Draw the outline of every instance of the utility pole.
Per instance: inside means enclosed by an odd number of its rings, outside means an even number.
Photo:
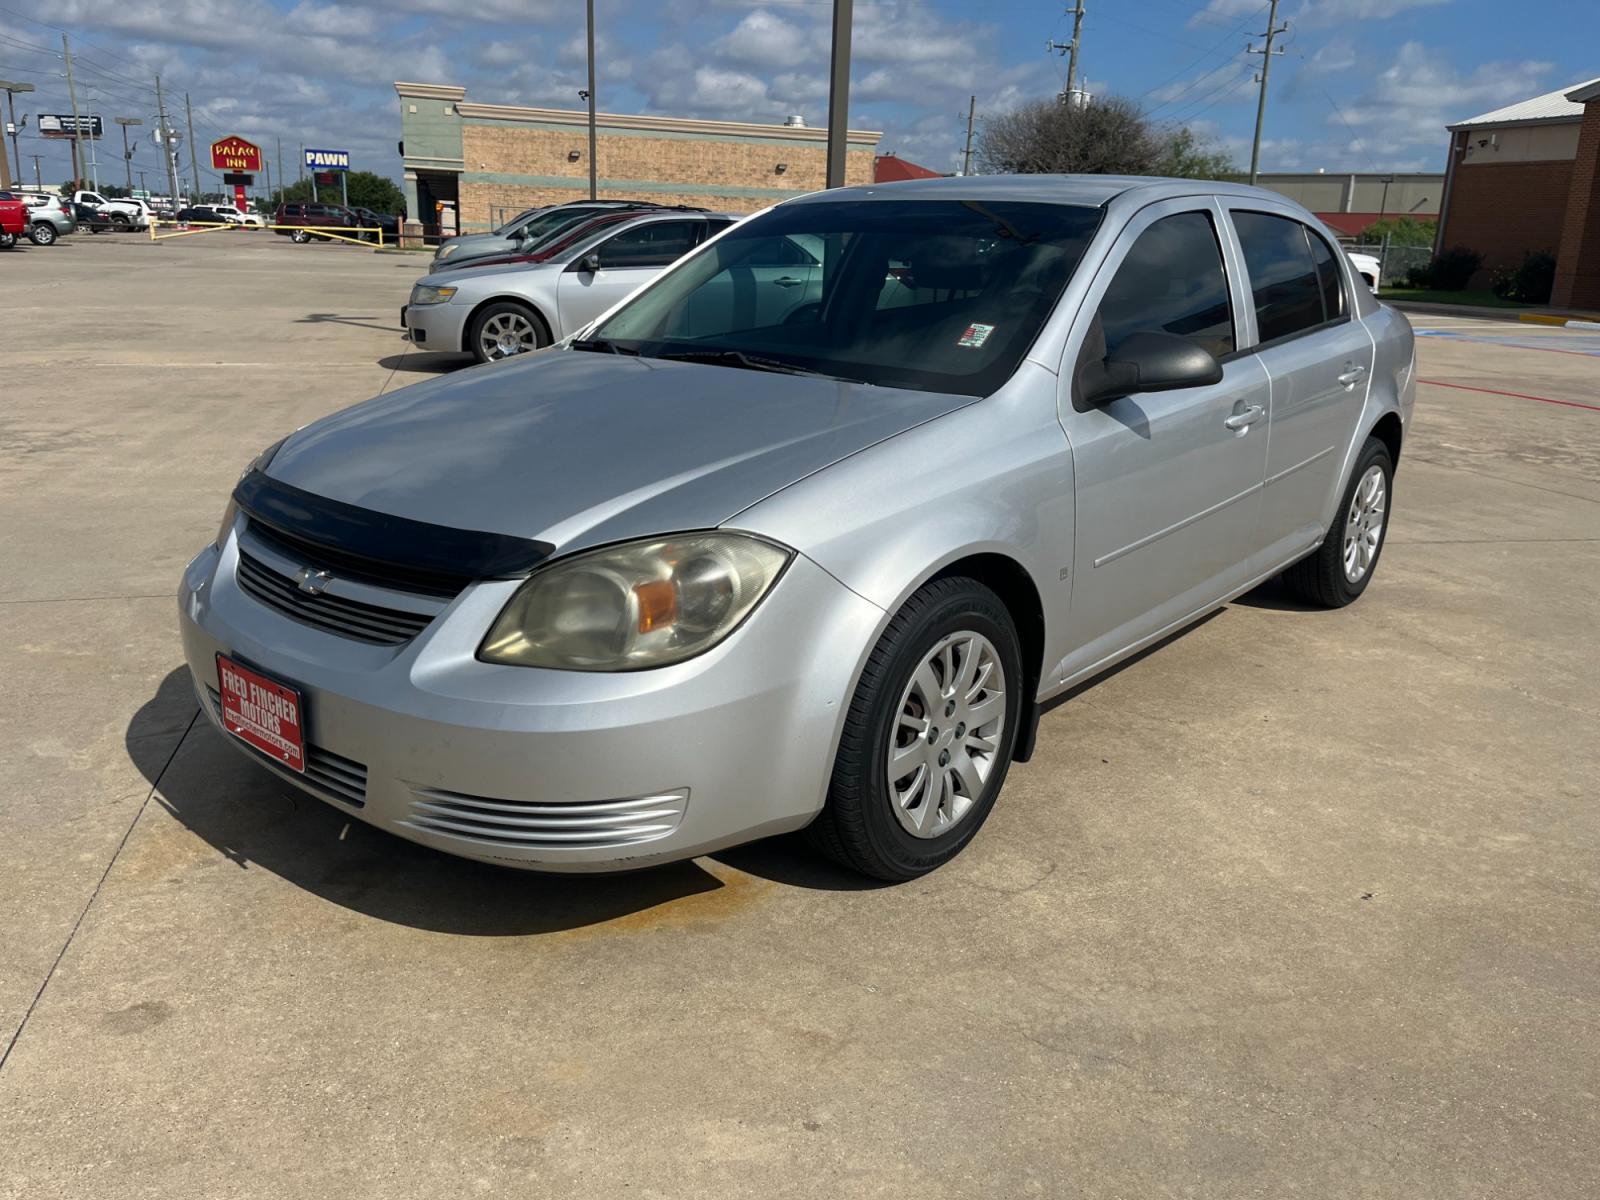
[[[34,92],[35,88],[33,84],[0,80],[0,90],[6,91],[12,146],[12,158],[15,163],[15,169],[18,180],[20,181],[23,169],[18,139],[19,134],[14,105],[14,94]]]
[[[132,154],[128,143],[128,126],[142,126],[142,120],[137,118],[116,117],[114,121],[121,126],[124,145],[124,156],[127,178],[126,182],[130,193],[133,191],[131,163]]]
[[[168,189],[168,201],[175,209],[178,205],[178,192],[174,159],[175,155],[171,143],[172,130],[165,111],[160,76],[155,74],[155,85],[158,104],[159,141],[164,163]]]
[[[1260,74],[1255,77],[1259,85],[1258,107],[1253,138],[1249,183],[1255,185],[1258,177],[1260,150],[1266,107],[1270,66],[1274,54],[1283,54],[1283,48],[1274,49],[1274,39],[1289,28],[1287,22],[1281,26],[1276,25],[1277,0],[1270,0],[1268,20],[1268,30],[1264,33],[1265,43],[1260,50],[1247,43],[1247,53],[1263,55],[1263,64]]]
[[[282,168],[281,157],[282,152],[281,145],[281,136],[276,139],[276,149],[277,171],[280,193],[285,189],[286,183]],[[269,190],[269,202],[272,197]]]
[[[844,187],[846,181],[849,89],[853,16],[853,0],[833,0],[833,12],[826,170],[826,188]]]
[[[74,124],[72,151],[74,182],[75,191],[82,183],[81,162],[81,123],[76,99],[72,63],[68,39],[68,35],[62,34],[64,60],[66,65],[66,74]]]
[[[10,163],[4,140],[3,131],[0,131],[0,189],[9,189],[12,185],[12,176]],[[19,160],[17,168],[20,176],[21,168]]]
[[[587,0],[586,8],[587,24],[587,88],[584,94],[587,101],[588,129],[589,196],[591,200],[597,199],[597,138],[596,93],[595,28],[594,0]]]
[[[1062,99],[1065,104],[1071,105],[1076,104],[1079,50],[1081,45],[1081,29],[1085,12],[1083,0],[1075,0],[1075,7],[1066,9],[1065,14],[1074,16],[1073,31],[1071,41],[1067,43],[1059,43],[1052,40],[1047,42],[1047,52],[1055,52],[1068,55],[1068,73]]]
[[[143,171],[139,172],[140,190],[148,194],[148,189],[146,181],[146,172]]]
[[[975,94],[969,98],[969,111],[967,120],[965,146],[963,153],[963,165],[961,174],[965,177],[971,174],[970,170],[975,114]]]
[[[41,159],[42,155],[30,155],[35,165],[36,187],[42,191]]]
[[[189,94],[185,92],[186,120],[190,147],[191,171],[194,182],[194,192],[190,203],[199,203],[202,190],[198,167],[192,120],[192,109]]]

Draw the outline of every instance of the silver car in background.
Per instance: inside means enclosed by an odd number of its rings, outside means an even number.
[[[414,344],[427,351],[471,353],[483,363],[547,347],[587,324],[711,236],[739,220],[738,216],[661,210],[618,221],[545,257],[542,261],[443,271],[421,278],[412,289],[401,319]]]
[[[1324,226],[1279,195],[1238,185],[1165,180],[1041,176],[952,178],[836,190],[792,200],[729,229],[559,347],[506,365],[429,380],[316,421],[263,452],[240,479],[215,540],[186,569],[179,596],[184,649],[205,714],[248,755],[350,816],[449,853],[526,868],[591,872],[646,866],[805,826],[825,852],[870,876],[907,880],[947,862],[979,832],[1013,763],[1030,757],[1043,704],[1279,573],[1302,601],[1340,607],[1360,597],[1377,567],[1416,382],[1410,325],[1371,297]],[[803,261],[816,263],[802,302],[770,304],[750,264]]]

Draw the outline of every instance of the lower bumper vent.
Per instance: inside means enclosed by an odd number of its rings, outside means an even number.
[[[679,789],[638,797],[589,803],[541,804],[493,799],[437,789],[417,787],[411,813],[405,824],[420,831],[488,844],[529,849],[576,850],[623,847],[656,840],[673,832],[681,822],[688,800],[688,789]]]

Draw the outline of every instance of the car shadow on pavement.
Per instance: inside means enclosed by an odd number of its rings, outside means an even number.
[[[412,351],[407,351],[377,359],[377,367],[393,371],[432,374],[446,373],[472,364],[472,358],[466,355]]]
[[[1251,591],[1235,599],[1230,603],[1244,607],[1266,610],[1301,613],[1314,613],[1334,611],[1323,607],[1306,603],[1295,597],[1282,577],[1278,576],[1258,586]]]
[[[725,887],[722,881],[691,861],[617,875],[544,875],[456,858],[390,835],[297,790],[226,743],[224,736],[200,716],[172,754],[152,752],[153,734],[171,729],[174,708],[195,705],[188,670],[181,666],[169,673],[132,719],[124,736],[130,758],[157,790],[155,802],[240,870],[263,869],[334,904],[371,917],[423,930],[472,936],[521,936],[561,932],[612,921]]]

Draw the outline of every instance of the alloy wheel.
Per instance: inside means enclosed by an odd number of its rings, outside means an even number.
[[[969,630],[945,635],[933,646],[906,685],[889,735],[887,779],[894,812],[902,827],[915,837],[927,839],[946,834],[972,811],[999,759],[1007,709],[1006,679],[999,652],[985,636]]]
[[[53,226],[42,222],[32,226],[31,239],[38,245],[51,245],[56,239],[56,232]]]
[[[485,321],[479,335],[479,345],[482,356],[487,360],[492,361],[538,349],[537,334],[533,322],[525,316],[514,312],[503,312],[495,314]]]
[[[1381,465],[1374,463],[1366,472],[1355,489],[1347,516],[1343,549],[1344,573],[1349,582],[1358,583],[1365,577],[1376,557],[1384,531],[1387,500],[1387,487],[1385,475]]]

